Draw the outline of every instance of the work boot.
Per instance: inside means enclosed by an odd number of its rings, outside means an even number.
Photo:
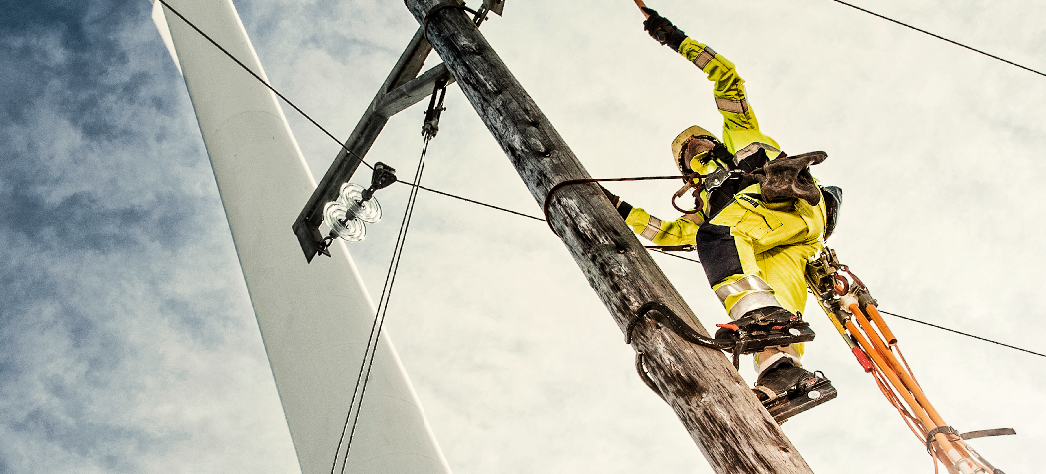
[[[778,423],[782,423],[790,417],[833,399],[837,396],[837,391],[828,379],[820,371],[812,373],[802,368],[791,358],[785,356],[760,373],[753,391],[770,414]]]
[[[715,339],[737,355],[762,351],[765,347],[786,345],[799,342],[807,342],[814,339],[814,332],[810,329],[809,324],[803,321],[800,315],[792,313],[780,307],[765,307],[749,311],[739,319],[726,324],[716,324],[719,328],[715,335]]]

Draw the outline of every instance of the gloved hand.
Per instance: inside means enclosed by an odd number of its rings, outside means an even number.
[[[600,188],[606,196],[610,201],[612,205],[616,208],[621,201],[619,196],[612,193],[600,184]]]
[[[600,184],[600,188],[613,205],[618,211],[622,218],[627,218],[633,207],[628,203],[623,201],[616,195],[612,193]]]
[[[687,36],[684,32],[673,25],[670,20],[660,16],[655,10],[643,6],[642,10],[650,16],[644,22],[644,28],[654,39],[678,52],[678,50],[682,42]]]

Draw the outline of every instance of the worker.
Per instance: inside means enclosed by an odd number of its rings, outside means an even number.
[[[648,17],[643,26],[650,35],[699,67],[715,85],[714,100],[725,121],[721,140],[701,126],[688,127],[671,143],[672,157],[687,184],[675,195],[676,199],[692,189],[696,205],[681,217],[674,221],[663,221],[603,190],[636,233],[660,246],[693,245],[698,253],[709,283],[733,321],[719,326],[714,339],[742,353],[755,353],[757,380],[753,392],[767,406],[788,402],[783,409],[795,414],[836,396],[830,381],[820,372],[810,372],[802,367],[803,342],[813,340],[813,332],[801,318],[806,302],[805,268],[808,261],[824,249],[824,240],[833,228],[841,192],[838,188],[826,188],[823,192],[811,175],[808,167],[827,158],[823,151],[788,157],[774,139],[762,133],[745,93],[745,88],[732,63],[707,46],[691,38],[651,8],[643,8]]]

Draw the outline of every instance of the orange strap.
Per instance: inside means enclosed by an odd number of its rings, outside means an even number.
[[[640,9],[647,8],[643,0],[634,0],[636,4]],[[646,14],[646,12],[643,12],[645,17],[649,18],[649,14]]]

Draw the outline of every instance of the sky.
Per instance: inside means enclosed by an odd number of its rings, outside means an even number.
[[[0,473],[298,472],[294,451],[188,93],[152,22],[148,1],[44,2],[8,4],[0,28],[0,222]],[[738,65],[763,130],[792,154],[823,149],[830,158],[814,169],[815,177],[846,190],[839,227],[829,244],[868,286],[884,310],[1044,353],[1041,264],[1045,205],[1039,191],[1046,145],[1046,78],[826,0],[660,1],[649,5]],[[540,222],[422,192],[410,229],[385,323],[454,473],[617,472],[708,473],[707,463],[671,410],[634,374],[633,353],[560,241]],[[647,37],[632,2],[507,2],[504,15],[485,22],[481,30],[594,177],[673,174],[668,142],[693,123],[719,129],[710,86],[698,69]],[[418,26],[400,2],[259,0],[236,5],[272,84],[337,136],[346,138]],[[1040,382],[1046,375],[1044,358],[889,317],[907,360],[942,416],[960,431],[1012,426],[1019,435],[970,442],[987,459],[1006,472],[1036,472],[1035,449],[1046,438]],[[820,336],[808,346],[805,366],[824,371],[839,391],[839,398],[788,421],[782,428],[816,473],[929,472],[931,459],[812,304],[806,316]],[[423,185],[533,215],[542,212],[460,91],[451,86],[437,137],[430,143]],[[891,0],[859,5],[1043,72],[1046,5],[1014,0],[941,2]],[[378,193],[387,218],[349,248],[369,289],[381,291],[408,188],[396,186]],[[421,150],[422,105],[393,117],[367,158],[412,171]],[[696,262],[653,256],[706,326],[727,320]],[[323,176],[339,146],[285,106],[293,132],[315,177]],[[668,185],[610,183],[611,191],[661,217],[674,218]],[[334,361],[355,372],[359,361]]]

